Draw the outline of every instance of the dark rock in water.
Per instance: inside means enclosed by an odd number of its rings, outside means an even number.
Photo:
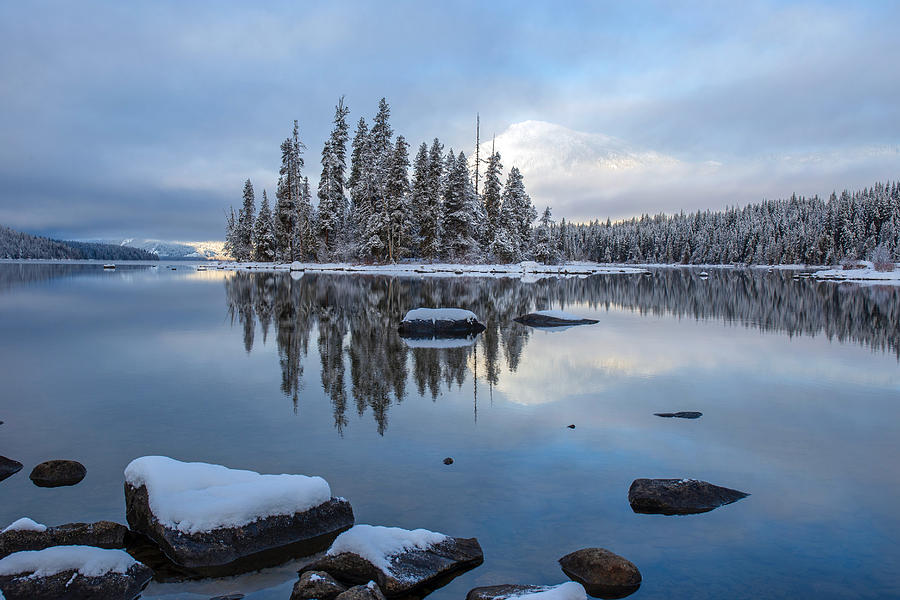
[[[337,600],[385,600],[385,596],[375,582],[369,582],[368,584],[356,586],[351,588],[337,596]]]
[[[531,313],[515,318],[514,321],[526,325],[534,327],[561,327],[588,324],[596,324],[599,320],[589,319],[567,319],[535,313]]]
[[[31,472],[30,477],[34,484],[40,487],[55,487],[76,485],[83,480],[86,475],[86,469],[80,462],[69,460],[50,460],[42,463],[36,466]]]
[[[305,568],[311,570],[326,571],[343,583],[358,584],[375,581],[387,597],[404,596],[414,591],[435,589],[447,583],[458,574],[483,563],[483,552],[476,538],[458,538],[448,537],[445,541],[429,546],[427,550],[413,549],[390,557],[390,571],[384,571],[362,556],[349,552],[326,555]]]
[[[444,459],[443,462],[445,465],[450,465],[454,463],[454,459],[450,457],[448,457]]]
[[[0,457],[0,481],[2,481],[21,470],[23,466],[20,462],[1,456]]]
[[[696,419],[702,416],[703,412],[689,411],[679,411],[681,412],[667,413],[654,413],[655,416],[667,418],[675,418],[692,419]]]
[[[230,594],[217,596],[210,599],[211,600],[240,600],[244,598],[244,594],[238,593],[233,593],[235,594]]]
[[[574,429],[576,428],[575,424],[571,424],[566,427],[570,429]]]
[[[573,597],[584,597],[584,591],[581,586],[571,582],[567,583],[553,586],[539,585],[525,585],[509,584],[480,587],[470,590],[466,596],[466,600],[505,600],[511,598],[527,597],[533,594],[549,591],[564,585],[577,587],[577,593],[570,595]],[[570,596],[565,593],[564,597]]]
[[[144,485],[136,488],[126,482],[125,489],[127,521],[132,530],[149,538],[176,564],[201,573],[216,576],[248,570],[254,570],[282,562],[290,557],[313,554],[326,548],[340,531],[352,526],[354,519],[350,503],[344,499],[334,498],[308,510],[290,515],[277,515],[263,518],[239,527],[225,527],[209,531],[190,534],[166,527],[152,514],[147,489]]]
[[[128,530],[124,525],[108,521],[101,521],[94,523],[71,523],[53,527],[48,527],[45,531],[23,530],[12,530],[0,533],[0,558],[19,551],[41,550],[53,546],[63,546],[72,545],[91,546],[108,549],[116,549],[125,548],[125,540]]]
[[[634,512],[639,513],[673,515],[693,514],[706,512],[749,496],[748,493],[714,485],[707,482],[691,479],[636,479],[630,486],[628,500]]]
[[[483,332],[486,326],[479,322],[473,313],[460,309],[415,309],[407,314],[400,324],[398,329],[400,336],[413,338],[422,337],[462,337]],[[453,317],[455,312],[460,318]]]
[[[81,575],[77,570],[70,569],[53,575],[35,576],[32,571],[0,576],[0,589],[7,600],[132,600],[138,597],[141,591],[149,582],[153,575],[151,569],[140,563],[135,563],[124,573],[109,572],[102,575],[94,576]]]
[[[583,585],[589,595],[602,598],[622,598],[635,592],[640,586],[642,578],[640,573],[636,566],[625,558],[602,548],[585,548],[569,554],[559,559],[559,563],[564,573],[571,579]]]
[[[290,600],[310,600],[314,599],[323,600],[332,600],[347,590],[347,587],[341,584],[330,575],[323,571],[306,571],[301,574],[299,580],[294,585]]]

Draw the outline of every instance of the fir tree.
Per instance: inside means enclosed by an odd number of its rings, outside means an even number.
[[[295,119],[292,136],[284,140],[281,145],[282,161],[276,194],[275,224],[276,228],[276,247],[277,259],[288,262],[298,259],[302,249],[296,246],[299,240],[298,229],[302,227],[300,220],[304,212],[301,206],[302,185],[301,172],[304,164],[302,153],[305,147],[299,139],[299,128],[298,123]]]
[[[499,153],[493,152],[489,157],[484,179],[483,201],[485,216],[484,240],[486,249],[490,254],[490,249],[494,244],[500,228],[501,190],[500,176],[502,169]]]
[[[253,250],[253,228],[255,220],[255,193],[250,179],[246,179],[243,190],[243,203],[242,207],[239,211],[236,226],[233,254],[234,258],[239,261],[247,261],[252,258]]]
[[[341,238],[346,236],[346,224],[348,209],[345,191],[346,145],[348,137],[348,128],[346,120],[349,110],[344,104],[344,99],[342,96],[335,108],[332,131],[323,148],[322,155],[322,173],[319,181],[318,194],[319,200],[317,230],[319,245],[325,258],[330,259],[342,250],[347,240]]]
[[[428,260],[436,260],[440,256],[442,249],[442,220],[443,208],[441,204],[442,182],[444,173],[443,146],[435,137],[429,151],[426,172],[422,187],[424,195],[424,202],[420,209],[419,232],[421,256]]]
[[[553,224],[550,207],[548,205],[542,215],[539,224],[534,233],[534,257],[536,261],[546,264],[552,264],[556,262],[558,257],[555,241],[552,234]]]
[[[273,220],[268,201],[266,190],[264,188],[262,199],[262,204],[254,225],[253,236],[253,240],[254,250],[253,259],[257,261],[267,262],[271,262],[275,260],[275,233]]]
[[[408,173],[409,168],[408,145],[404,137],[399,134],[396,141],[388,173],[386,187],[386,194],[388,209],[388,257],[392,262],[408,254],[412,245],[412,215],[409,196],[410,188]]]

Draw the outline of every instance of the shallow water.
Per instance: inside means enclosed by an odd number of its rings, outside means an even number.
[[[706,281],[690,269],[658,270],[653,277],[616,275],[525,283],[509,279],[423,279],[352,275],[199,272],[183,263],[174,271],[133,264],[105,273],[99,265],[0,264],[0,454],[25,463],[23,471],[0,483],[0,525],[26,515],[46,524],[103,519],[124,522],[123,469],[135,457],[154,453],[260,471],[319,474],[353,503],[358,522],[435,530],[481,540],[486,562],[428,597],[437,600],[463,597],[471,587],[501,583],[558,583],[566,580],[555,560],[580,546],[601,546],[623,555],[640,567],[645,583],[631,598],[900,598],[900,518],[895,507],[900,496],[900,362],[900,290],[795,280],[789,272],[712,270]],[[705,514],[681,517],[634,514],[627,503],[627,487],[638,477],[695,477],[751,493],[751,497]],[[395,332],[405,310],[423,305],[464,307],[478,313],[489,329],[467,348],[410,348]],[[144,597],[201,598],[238,590],[252,599],[289,598],[297,562],[237,579],[151,585]],[[86,480],[71,488],[39,489],[26,476],[36,463],[53,458],[79,459],[89,469]],[[515,324],[513,316],[549,307],[600,320],[597,324],[546,332]],[[658,418],[653,412],[701,410],[698,420]]]

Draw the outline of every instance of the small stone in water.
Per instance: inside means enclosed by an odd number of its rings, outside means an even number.
[[[444,459],[443,462],[445,465],[449,465],[453,464],[454,460],[452,459],[454,458],[448,457]]]
[[[573,424],[571,424],[567,426],[569,429],[574,429],[576,426]]]

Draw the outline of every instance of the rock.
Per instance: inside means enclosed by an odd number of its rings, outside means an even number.
[[[517,317],[513,321],[526,325],[534,327],[562,327],[587,324],[597,324],[598,320],[582,318],[559,311],[539,311]]]
[[[655,416],[667,418],[675,418],[692,419],[696,419],[702,416],[703,412],[689,411],[679,411],[681,412],[667,413],[654,413]]]
[[[579,583],[568,582],[554,586],[528,585],[507,584],[474,588],[467,593],[466,600],[505,600],[511,598],[526,599],[535,594],[548,592],[552,592],[556,600],[585,600],[585,590]]]
[[[126,470],[125,496],[127,521],[132,530],[152,540],[168,558],[179,566],[204,575],[217,576],[261,568],[283,562],[288,558],[313,554],[326,548],[339,532],[351,526],[354,521],[351,505],[346,499],[330,497],[330,486],[320,478],[297,475],[267,475],[201,463],[185,463],[164,457],[145,457],[134,460]],[[151,509],[150,492],[144,480],[152,481],[153,496],[164,500],[169,510],[182,511],[180,515],[159,518]],[[271,514],[271,505],[281,507],[287,497],[296,506],[311,507],[281,514]],[[222,497],[229,498],[226,519],[215,507],[221,505]],[[211,524],[193,529],[184,526],[186,520]],[[305,496],[307,486],[314,486],[315,501]],[[183,505],[188,497],[198,508]],[[203,502],[208,498],[210,508]]]
[[[448,457],[443,460],[443,464],[448,465],[450,465],[454,463],[454,459],[450,457]]]
[[[570,429],[574,429],[576,428],[575,424],[571,424],[566,427]]]
[[[634,593],[640,586],[642,578],[638,568],[628,560],[614,553],[602,548],[584,548],[571,553],[559,559],[559,563],[564,573],[571,579],[582,584],[590,595],[603,598],[620,598]]]
[[[1,456],[0,457],[0,481],[2,481],[21,470],[23,466],[20,462]]]
[[[628,495],[629,502],[634,512],[639,513],[674,515],[703,513],[747,497],[748,493],[714,485],[707,482],[691,479],[637,479],[631,484]]]
[[[31,471],[30,478],[34,484],[40,487],[55,487],[76,485],[83,480],[86,475],[86,469],[80,462],[69,460],[49,460],[38,465]]]
[[[137,597],[153,576],[152,571],[141,563],[135,561],[123,551],[98,549],[79,546],[58,546],[35,552],[22,552],[0,559],[0,590],[7,600],[85,600],[92,599],[115,600],[132,600]]]
[[[291,597],[291,600],[307,600],[311,599],[326,600],[332,600],[347,590],[347,587],[340,583],[327,573],[322,571],[306,571],[301,574],[299,580],[294,585]]]
[[[483,563],[483,553],[477,539],[442,536],[439,542],[420,546],[391,542],[390,546],[405,548],[375,560],[369,555],[365,557],[353,551],[337,550],[344,547],[342,537],[356,535],[358,531],[368,528],[366,533],[373,532],[376,541],[368,543],[368,537],[357,536],[367,548],[378,547],[380,537],[385,534],[416,535],[423,533],[436,536],[442,535],[422,530],[408,531],[400,529],[358,525],[337,538],[324,557],[307,566],[306,570],[326,571],[345,584],[361,584],[373,580],[388,597],[404,596],[414,591],[437,589],[460,573]]]
[[[238,593],[232,593],[234,594],[229,594],[217,596],[209,599],[212,600],[240,600],[244,598],[244,594]]]
[[[337,600],[385,600],[385,596],[375,582],[371,581],[365,585],[359,585],[351,588],[337,596]]]
[[[480,333],[485,330],[485,326],[479,322],[476,315],[470,311],[456,308],[441,308],[437,309],[419,308],[407,312],[400,324],[398,330],[401,336],[414,338],[419,337],[462,337]]]
[[[125,548],[125,539],[128,529],[123,525],[108,521],[101,521],[94,523],[71,523],[49,528],[43,531],[31,530],[11,530],[0,533],[0,558],[19,551],[40,550],[54,546],[67,546],[71,545],[88,546],[110,549]]]

